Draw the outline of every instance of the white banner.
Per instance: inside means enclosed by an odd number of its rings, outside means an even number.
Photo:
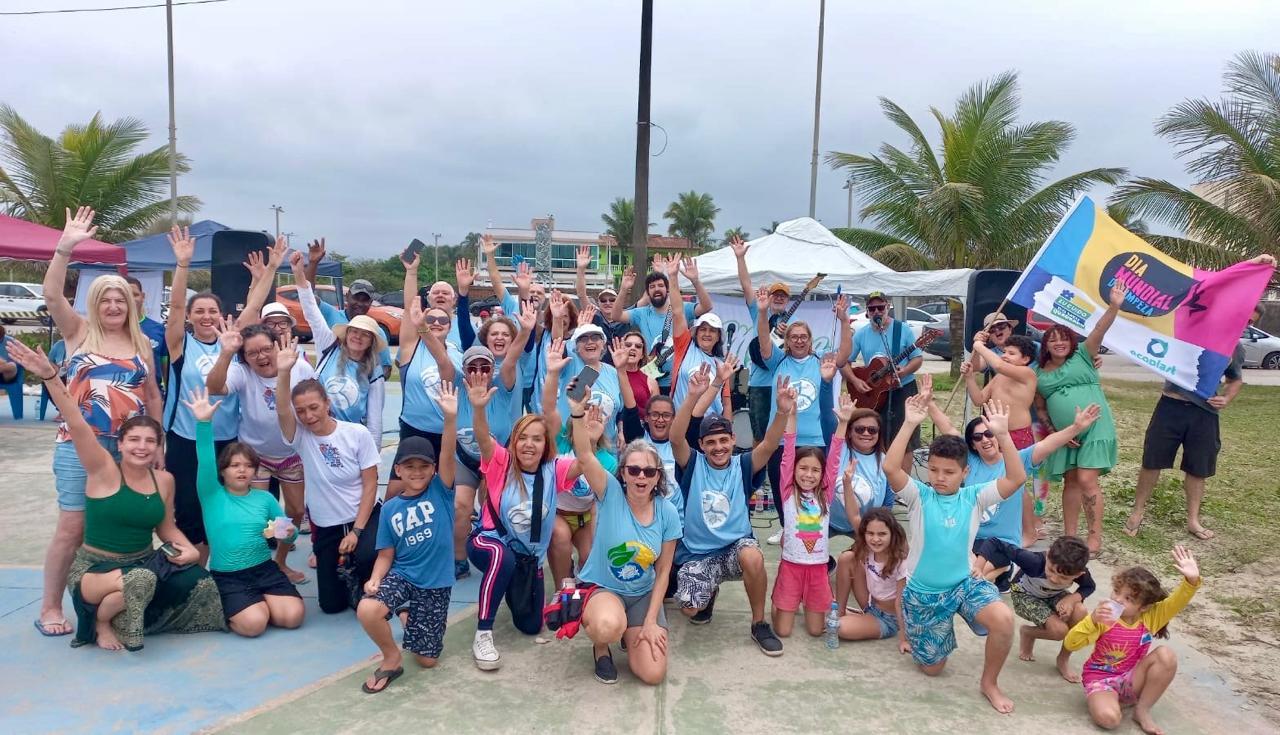
[[[755,324],[742,297],[712,295],[713,311],[723,322],[729,343],[728,349],[738,355],[742,365],[749,364],[746,345],[756,337]],[[809,325],[813,335],[813,351],[819,355],[835,350],[837,325],[830,301],[807,301],[803,302],[789,321],[793,323],[802,321]]]

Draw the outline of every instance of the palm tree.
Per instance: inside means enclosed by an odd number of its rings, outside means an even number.
[[[781,224],[780,221],[772,220],[770,225],[765,226],[761,227],[764,235],[772,234],[776,231],[777,227]]]
[[[735,237],[745,241],[750,240],[750,233],[740,226],[737,226],[726,230],[720,244],[723,246],[729,244]]]
[[[1106,207],[1106,211],[1109,218],[1134,234],[1144,238],[1149,239],[1150,232],[1148,223],[1136,215],[1132,207],[1126,204],[1111,201]]]
[[[715,206],[712,195],[690,191],[678,194],[676,200],[669,205],[663,216],[671,221],[668,230],[668,235],[684,237],[695,247],[700,249],[706,247],[714,230],[714,218],[721,210]]]
[[[610,212],[600,217],[606,226],[605,234],[613,237],[622,251],[629,250],[632,241],[635,216],[633,199],[618,197],[609,205]]]
[[[941,268],[1023,267],[1079,194],[1098,184],[1115,184],[1125,176],[1124,168],[1098,168],[1072,174],[1046,185],[1046,175],[1075,137],[1073,126],[1059,121],[1022,123],[1017,120],[1020,104],[1016,73],[1008,72],[971,87],[958,99],[953,114],[930,109],[940,128],[941,157],[916,121],[892,100],[880,98],[883,113],[908,136],[910,146],[906,151],[886,143],[873,155],[832,152],[825,159],[834,168],[843,169],[864,205],[859,216],[875,226],[833,229],[837,236],[899,271]],[[952,311],[953,371],[957,371],[962,327],[958,305]]]
[[[1153,236],[1147,239],[1172,256],[1208,268],[1221,267],[1273,250],[1280,239],[1280,55],[1245,51],[1231,61],[1224,76],[1227,90],[1222,100],[1186,100],[1169,111],[1156,125],[1156,133],[1172,141],[1180,156],[1189,158],[1185,169],[1199,181],[1188,190],[1164,180],[1139,176],[1116,190],[1111,201],[1186,233],[1185,237]]]
[[[138,154],[135,150],[149,137],[146,127],[136,118],[124,118],[108,124],[96,113],[86,125],[68,125],[56,139],[41,134],[8,105],[0,105],[0,209],[10,215],[60,229],[65,225],[65,209],[87,204],[96,210],[97,239],[116,243],[135,237],[171,215],[168,197],[169,163],[167,146]],[[194,196],[179,196],[177,203],[179,212],[190,213],[197,211],[201,202]],[[186,174],[190,169],[185,157],[178,157],[177,172]]]

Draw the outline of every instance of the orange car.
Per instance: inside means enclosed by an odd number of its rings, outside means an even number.
[[[304,315],[298,298],[296,284],[276,287],[276,297],[287,309],[296,322],[295,333],[300,339],[310,340],[312,336],[310,326]],[[384,330],[384,336],[390,344],[398,344],[399,333],[403,310],[396,307],[374,305],[367,312]],[[321,284],[313,288],[321,305],[322,311],[326,311],[325,305],[340,311],[337,301],[337,294],[333,285]],[[344,287],[344,296],[347,291]]]

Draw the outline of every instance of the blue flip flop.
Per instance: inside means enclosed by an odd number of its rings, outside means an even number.
[[[69,635],[74,631],[70,630],[59,633],[52,633],[47,631],[44,625],[60,625],[70,628],[69,621],[64,618],[60,621],[52,621],[46,624],[37,619],[33,621],[35,628],[39,631],[42,636],[49,637],[57,637]]]

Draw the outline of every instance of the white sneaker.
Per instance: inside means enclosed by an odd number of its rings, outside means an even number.
[[[774,534],[767,539],[767,545],[778,545],[781,543],[783,532],[780,530]]]
[[[480,670],[489,671],[500,669],[501,659],[494,643],[492,631],[477,631],[472,647],[475,664]]]

